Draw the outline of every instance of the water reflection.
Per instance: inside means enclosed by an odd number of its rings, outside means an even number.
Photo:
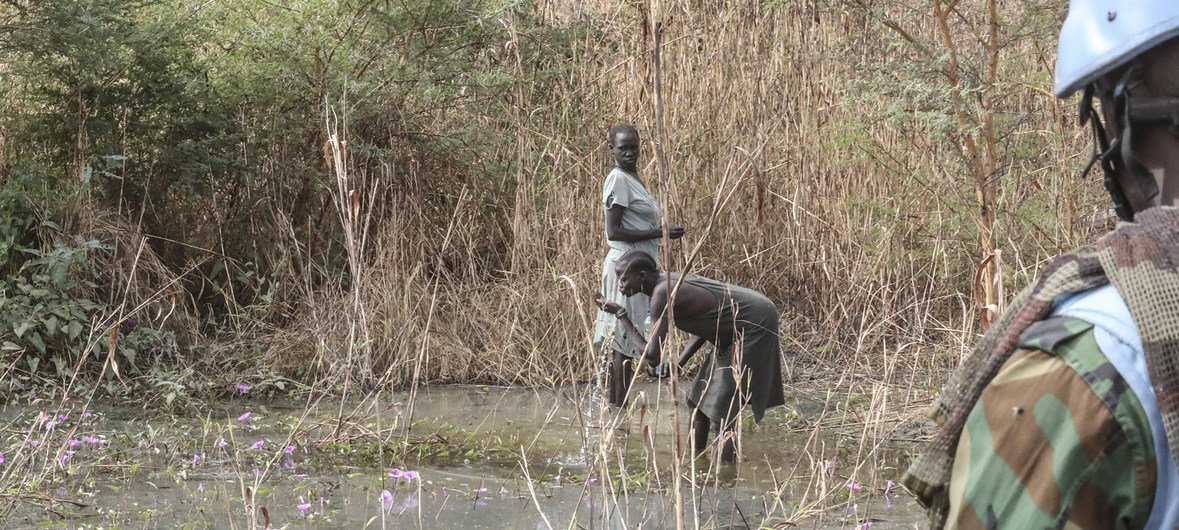
[[[695,528],[745,528],[792,524],[813,528],[913,528],[921,518],[913,502],[894,488],[901,462],[891,462],[887,451],[863,451],[864,441],[793,428],[789,410],[772,411],[761,425],[741,425],[741,464],[713,466],[708,459],[679,459],[680,473],[676,475],[677,444],[687,441],[674,422],[687,416],[674,408],[666,383],[639,382],[634,406],[625,412],[601,406],[590,386],[570,386],[555,390],[450,387],[420,392],[413,407],[405,407],[406,395],[386,396],[381,407],[322,405],[305,414],[302,407],[240,398],[203,417],[141,419],[146,412],[112,407],[88,412],[90,418],[64,421],[14,406],[0,412],[15,434],[0,442],[7,455],[33,434],[50,446],[63,440],[63,453],[36,447],[47,457],[35,457],[25,448],[17,462],[26,477],[57,459],[58,470],[44,475],[56,502],[19,504],[11,513],[14,527],[39,525],[240,528],[269,519],[269,527],[382,528],[673,528],[680,524]],[[387,457],[382,448],[403,438],[415,440],[417,452],[413,460],[380,464]],[[346,434],[336,434],[340,411],[372,410]],[[66,429],[70,434],[61,440],[53,435]],[[58,460],[71,450],[69,463]]]

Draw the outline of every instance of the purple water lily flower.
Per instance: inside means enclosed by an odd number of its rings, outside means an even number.
[[[258,440],[258,441],[251,445],[250,449],[255,450],[261,450],[265,442],[265,440]]]
[[[0,465],[4,464],[5,460],[6,462],[5,456],[3,452],[0,452]]]
[[[394,468],[387,474],[391,477],[395,479],[399,479],[404,477],[404,472],[398,468]]]
[[[240,422],[244,423],[249,421],[252,415],[252,412],[247,411],[238,417],[237,421]]]
[[[247,394],[251,391],[252,387],[249,385],[244,383],[240,383],[235,386],[239,393],[239,395],[243,395]]]
[[[420,476],[419,476],[418,472],[411,470],[405,470],[403,477],[408,481],[416,480],[420,480]]]
[[[194,467],[199,465],[200,464],[202,459],[200,455],[196,454],[193,454],[192,463]]]
[[[886,484],[886,486],[884,490],[884,495],[888,495],[896,486],[896,483],[892,480],[888,480]]]
[[[380,495],[380,499],[383,510],[387,512],[392,506],[393,501],[393,497],[392,493],[388,490],[383,490]]]
[[[398,513],[402,513],[409,510],[412,510],[418,507],[419,501],[416,495],[404,497],[393,506],[391,511],[395,511]]]
[[[80,446],[83,442],[81,440],[77,439],[70,439],[68,442],[68,446],[72,448]]]
[[[218,437],[218,438],[215,443],[215,447],[220,448],[224,448],[228,445],[224,438],[225,437]]]
[[[311,504],[305,501],[304,497],[300,496],[299,499],[300,503],[296,506],[301,512],[304,518],[308,518],[310,507],[311,509]]]
[[[860,483],[856,482],[851,482],[847,484],[847,486],[851,491],[856,492],[860,491],[862,489],[862,485]]]
[[[292,445],[288,446],[284,448],[284,453],[287,454],[292,454],[295,452],[296,446]]]
[[[89,445],[100,445],[104,442],[102,439],[94,436],[86,435],[82,438],[84,442]]]

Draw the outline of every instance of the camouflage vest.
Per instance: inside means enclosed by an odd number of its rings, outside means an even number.
[[[955,450],[969,414],[983,390],[1016,349],[1021,337],[1028,327],[1048,316],[1056,298],[1113,283],[1124,299],[1138,328],[1173,460],[1179,452],[1179,208],[1157,207],[1141,212],[1134,223],[1124,223],[1092,245],[1080,248],[1053,261],[1036,281],[1018,295],[996,324],[988,331],[952,376],[934,405],[931,415],[940,426],[934,436],[919,453],[903,478],[903,483],[929,508],[933,529],[944,526],[949,505],[948,488]]]

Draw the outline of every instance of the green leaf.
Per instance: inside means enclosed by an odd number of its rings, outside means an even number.
[[[121,155],[104,155],[102,158],[106,161],[109,167],[118,168],[122,168],[128,157]]]
[[[53,284],[59,286],[65,286],[69,268],[68,262],[66,263],[60,263],[53,267],[52,272]]]
[[[0,350],[7,351],[18,351],[22,349],[19,345],[10,341],[6,341],[0,346]]]
[[[47,319],[45,320],[44,325],[47,332],[49,336],[56,335],[59,322],[56,316],[52,315]]]
[[[13,331],[15,335],[19,338],[23,338],[24,334],[31,325],[27,322],[23,322],[13,327]]]
[[[124,347],[120,346],[119,350],[127,361],[127,364],[131,367],[135,367],[135,363],[136,353],[133,348]]]
[[[83,328],[81,324],[77,321],[72,321],[67,325],[66,329],[70,340],[74,340],[78,338]]]
[[[42,338],[38,332],[34,331],[28,338],[28,339],[40,352],[44,353],[46,350],[46,346]]]

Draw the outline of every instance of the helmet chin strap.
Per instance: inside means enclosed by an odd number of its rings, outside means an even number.
[[[1096,140],[1093,157],[1082,174],[1086,175],[1099,160],[1105,177],[1104,184],[1112,199],[1117,216],[1124,221],[1133,221],[1134,213],[1117,177],[1124,169],[1132,175],[1143,197],[1149,201],[1159,194],[1158,186],[1153,174],[1138,160],[1133,151],[1135,125],[1164,122],[1170,125],[1172,133],[1179,134],[1179,98],[1132,96],[1131,92],[1141,81],[1139,74],[1139,65],[1136,60],[1118,82],[1112,93],[1106,92],[1095,94],[1095,84],[1091,84],[1086,88],[1081,101],[1080,120],[1082,124],[1089,122]],[[1122,130],[1120,136],[1110,141],[1092,102],[1096,94],[1104,104],[1122,108]]]

